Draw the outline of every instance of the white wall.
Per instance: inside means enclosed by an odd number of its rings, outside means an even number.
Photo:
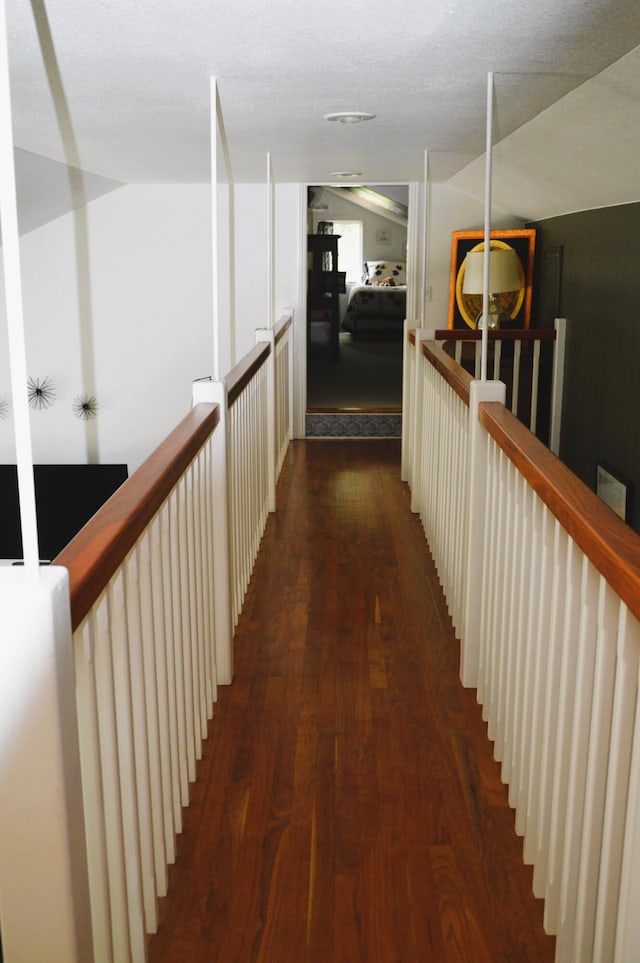
[[[189,410],[192,379],[212,373],[210,189],[207,185],[134,185],[119,189],[22,237],[21,245],[28,367],[31,377],[51,377],[57,396],[53,408],[31,413],[35,462],[87,461],[86,425],[72,414],[71,402],[84,389],[80,316],[92,332],[96,395],[100,409],[95,424],[99,461],[127,462],[132,472]],[[0,318],[0,395],[7,397],[10,393],[3,303]],[[0,462],[15,461],[11,417],[0,423]]]
[[[191,380],[213,372],[210,211],[209,185],[133,185],[98,198],[80,212],[68,214],[24,236],[21,243],[29,373],[34,377],[50,376],[57,392],[53,408],[32,413],[34,459],[38,462],[87,461],[87,427],[71,412],[72,399],[84,389],[80,315],[90,320],[99,415],[94,423],[100,461],[127,461],[131,472],[153,449],[189,409]],[[254,329],[267,324],[267,192],[265,184],[242,184],[234,186],[233,287],[234,331],[223,336],[234,341],[224,349],[233,363],[254,345]],[[292,306],[298,319],[294,329],[295,391],[299,400],[305,397],[304,237],[306,217],[306,184],[275,184],[274,298],[277,311]],[[482,227],[482,203],[445,185],[432,185],[429,208],[429,280],[432,296],[427,305],[427,324],[446,326],[452,231]],[[0,308],[0,396],[10,396],[4,310]],[[0,422],[0,462],[15,461],[11,417]],[[498,227],[521,226],[517,219],[496,211],[493,224]]]
[[[256,184],[243,183],[234,186],[235,242],[234,257],[235,291],[235,361],[239,360],[253,345],[255,329],[268,325],[268,256],[267,249],[268,199],[266,183]],[[301,305],[300,282],[300,219],[302,215],[300,205],[300,184],[283,183],[274,185],[274,297],[276,322],[282,309],[288,307],[298,311]]]

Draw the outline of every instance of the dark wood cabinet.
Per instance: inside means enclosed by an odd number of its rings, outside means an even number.
[[[309,349],[315,351],[327,351],[335,361],[339,356],[339,333],[340,323],[339,294],[346,292],[345,272],[338,271],[338,245],[339,235],[325,234],[308,235],[307,244],[308,262],[307,318]]]

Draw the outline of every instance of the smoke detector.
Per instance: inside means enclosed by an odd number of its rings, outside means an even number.
[[[358,111],[345,111],[341,112],[336,112],[325,115],[324,119],[328,121],[351,125],[370,120],[375,118],[376,114]]]

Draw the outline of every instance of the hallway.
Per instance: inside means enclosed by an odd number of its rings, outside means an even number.
[[[419,519],[410,513],[408,488],[400,481],[400,441],[298,441],[291,444],[278,487],[278,512],[269,520],[236,635],[235,683],[221,691],[170,877],[168,897],[160,905],[160,928],[149,944],[149,963],[466,963],[542,963],[553,960],[554,942],[542,930],[542,904],[531,895],[531,870],[522,866],[522,849],[473,691],[462,689],[458,679],[458,653]]]

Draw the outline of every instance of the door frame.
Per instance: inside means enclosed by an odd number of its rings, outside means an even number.
[[[306,314],[307,294],[307,202],[309,186],[321,186],[344,187],[345,185],[328,182],[323,185],[314,180],[313,184],[305,182],[300,184],[299,200],[300,206],[299,233],[299,300],[300,308],[294,319],[293,433],[294,438],[306,438],[307,387],[307,318]],[[407,183],[409,190],[407,236],[407,316],[412,319],[421,317],[419,305],[422,274],[424,260],[425,232],[420,223],[420,200],[422,183],[413,181],[389,181],[385,183]],[[375,182],[361,181],[353,183],[365,186]],[[384,184],[384,181],[376,180],[375,184]]]

